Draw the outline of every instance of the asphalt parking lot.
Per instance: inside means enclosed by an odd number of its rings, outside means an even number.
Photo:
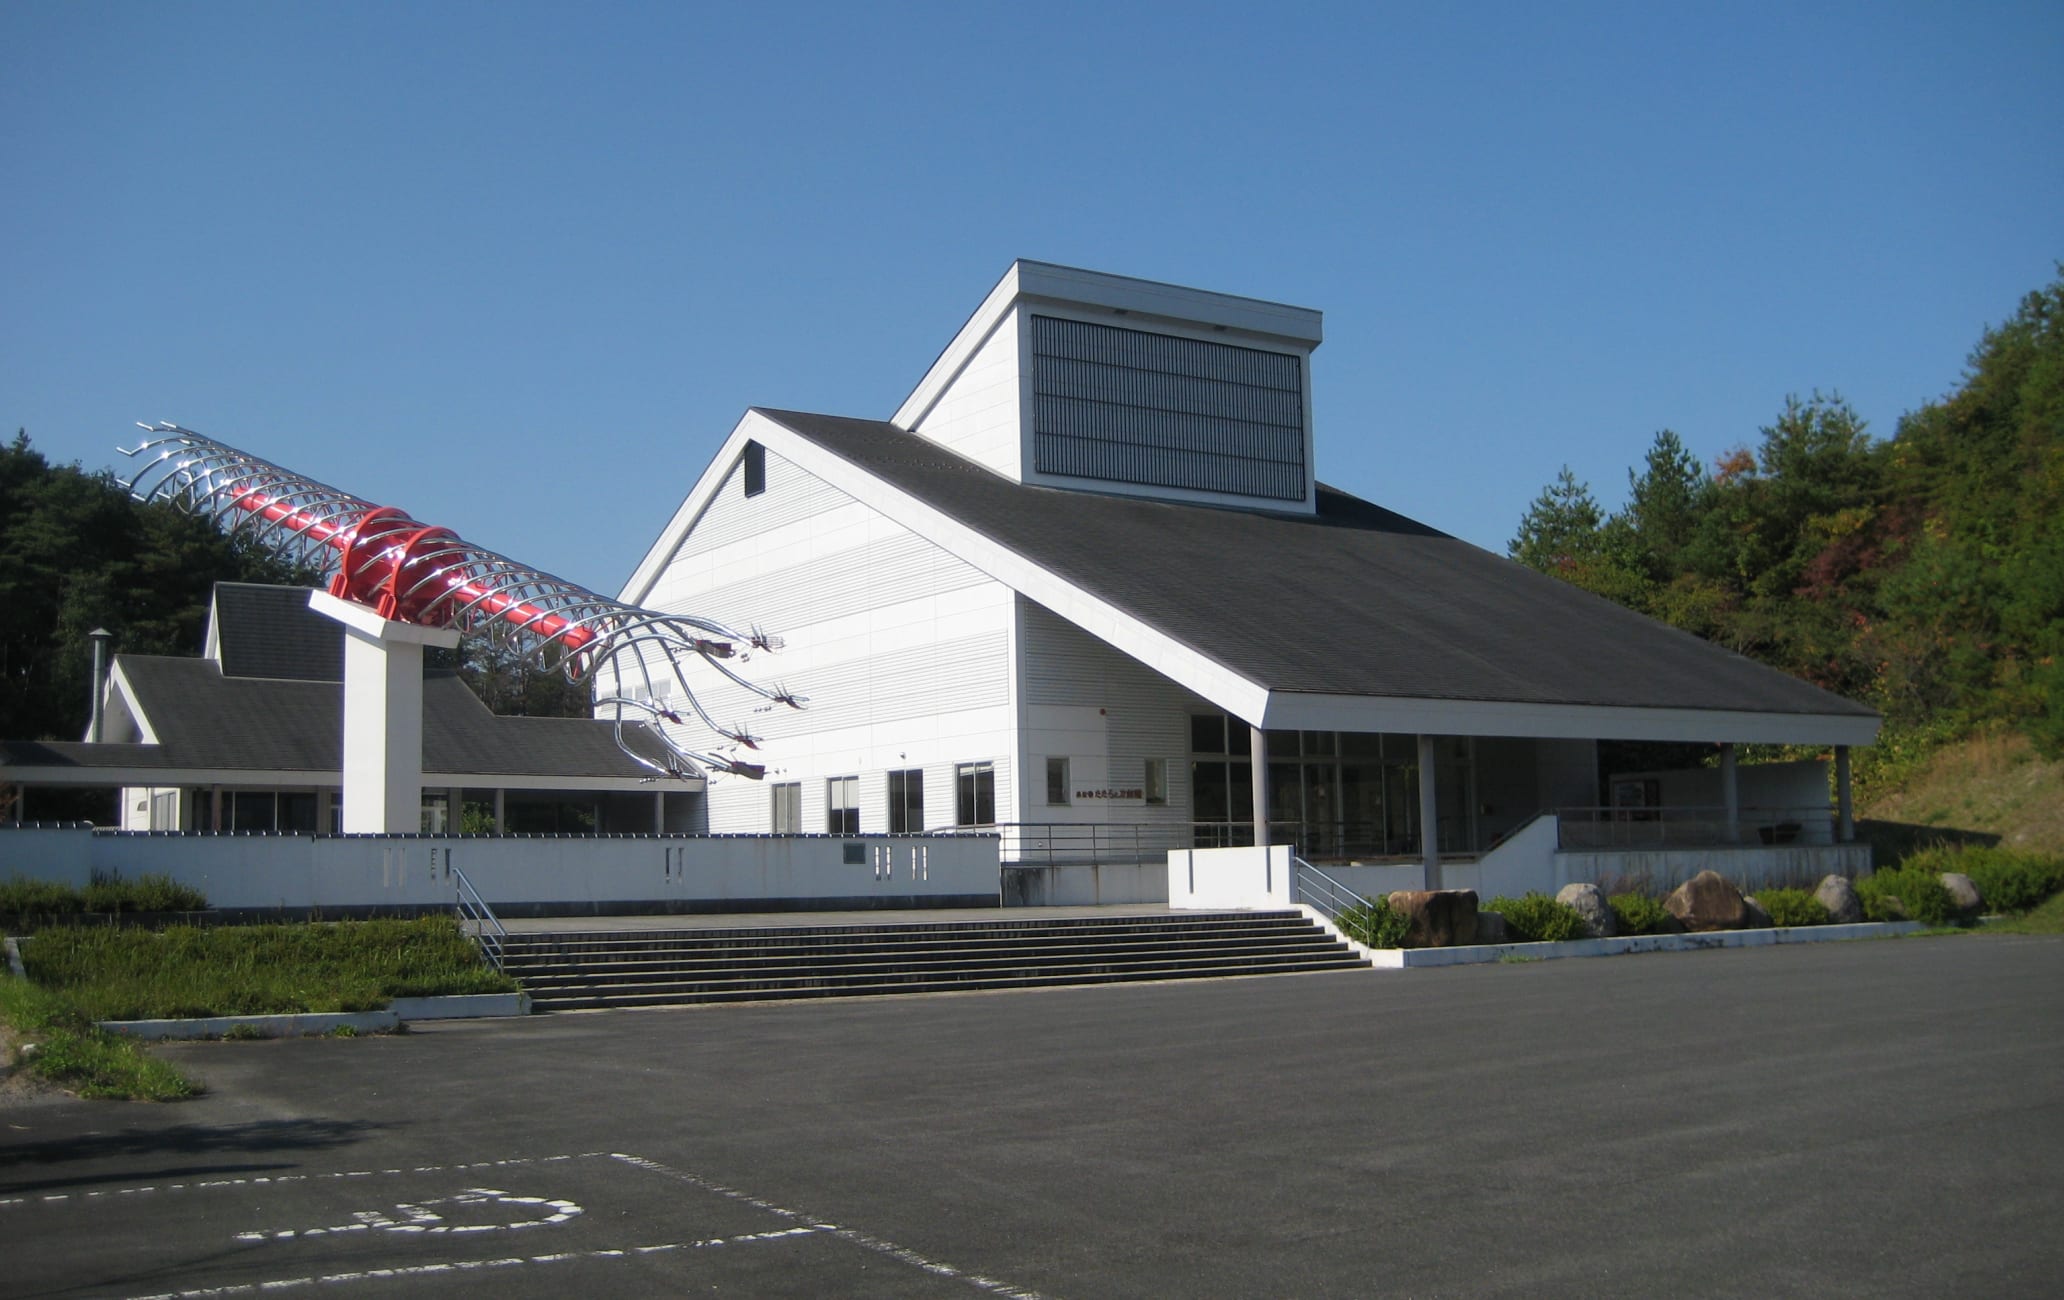
[[[178,1045],[166,1054],[211,1085],[209,1097],[173,1106],[41,1100],[0,1108],[0,1296],[232,1295],[304,1290],[333,1296],[738,1294],[892,1296],[2049,1295],[2064,1269],[2064,940],[1968,936],[1452,969],[582,1015],[437,1025],[385,1039]]]

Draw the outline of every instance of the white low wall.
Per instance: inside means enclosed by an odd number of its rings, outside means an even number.
[[[1195,909],[1292,907],[1292,849],[1288,846],[1170,850],[1167,862],[1167,901],[1172,908]]]
[[[211,907],[224,910],[401,909],[451,906],[455,870],[462,871],[491,906],[508,915],[625,911],[671,912],[996,905],[999,885],[997,840],[993,836],[729,837],[512,837],[187,835],[28,827],[0,831],[0,879],[15,874],[84,887],[94,874],[163,874],[204,892]],[[860,862],[846,861],[850,845],[860,845]]]
[[[1167,902],[1167,879],[1165,869],[1158,863],[1137,864],[1122,863],[1057,866],[1030,866],[1006,865],[1002,870],[1002,897],[1005,906],[1079,906]]]
[[[1804,844],[1609,852],[1568,852],[1556,854],[1557,866],[1565,881],[1596,882],[1604,885],[1621,884],[1661,894],[1709,868],[1747,891],[1764,884],[1811,888],[1828,874],[1857,878],[1873,871],[1872,849],[1867,843],[1839,845]]]

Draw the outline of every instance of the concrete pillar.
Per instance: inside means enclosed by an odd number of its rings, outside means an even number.
[[[1271,843],[1268,824],[1269,794],[1268,760],[1265,732],[1261,726],[1250,726],[1251,785],[1254,814],[1254,838],[1256,847],[1267,847]]]
[[[420,829],[422,813],[422,675],[424,646],[456,647],[460,639],[456,630],[428,628],[384,619],[371,609],[318,591],[311,594],[310,607],[344,625],[346,637],[343,736],[343,830],[352,833],[414,833]]]
[[[494,792],[494,830],[497,835],[506,834],[505,801],[506,790],[497,787]]]
[[[1419,804],[1424,890],[1436,890],[1442,888],[1438,843],[1438,807],[1436,777],[1436,749],[1434,736],[1421,734],[1417,738]]]
[[[664,789],[656,789],[654,793],[654,813],[653,834],[662,836],[666,830],[666,795]]]
[[[1721,779],[1724,825],[1722,838],[1727,842],[1736,842],[1739,837],[1741,815],[1737,774],[1737,759],[1735,745],[1731,742],[1721,745]]]
[[[1849,745],[1836,746],[1835,754],[1838,821],[1836,839],[1838,843],[1850,843],[1854,841],[1854,825],[1851,771],[1851,754]]]
[[[222,822],[222,788],[219,784],[210,788],[209,830],[219,832],[223,829]]]

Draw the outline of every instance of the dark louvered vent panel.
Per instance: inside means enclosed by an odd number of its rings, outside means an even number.
[[[1301,362],[1298,356],[1035,315],[1032,322],[1035,363],[1035,469],[1043,473],[1292,501],[1303,500],[1306,489]]]

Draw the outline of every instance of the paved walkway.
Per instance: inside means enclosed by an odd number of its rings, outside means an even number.
[[[1177,911],[1165,904],[1140,903],[1093,906],[1046,906],[971,908],[879,909],[844,911],[791,911],[748,913],[714,913],[504,918],[505,927],[512,933],[541,933],[747,929],[810,926],[869,926],[978,921],[1027,922],[1054,919],[1096,917],[1167,916]]]

